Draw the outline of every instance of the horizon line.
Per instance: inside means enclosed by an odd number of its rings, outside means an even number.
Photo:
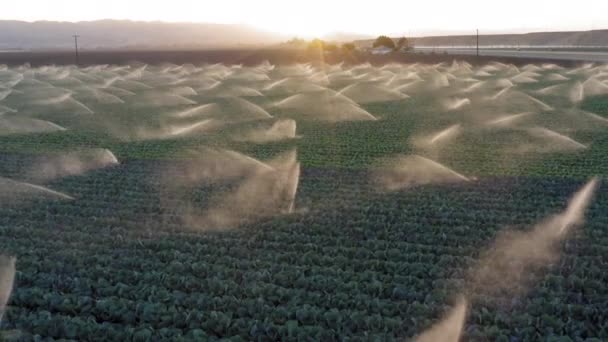
[[[244,23],[228,23],[204,21],[170,21],[158,19],[148,20],[121,18],[105,18],[86,20],[64,20],[42,19],[26,20],[28,19],[4,19],[0,18],[0,22],[18,22],[31,24],[42,23],[68,23],[73,24],[88,23],[108,21],[114,21],[138,23],[178,25],[180,24],[201,25],[236,26],[251,28],[263,32],[272,33],[278,36],[282,36],[294,38],[301,38],[306,35],[298,34],[288,34],[275,32],[258,26],[254,24]],[[453,36],[475,36],[475,28],[469,30],[431,29],[427,29],[415,30],[429,33],[413,33],[406,34],[406,32],[370,33],[355,32],[344,30],[333,30],[319,36],[318,38],[334,35],[351,35],[368,36],[370,40],[380,35],[385,35],[391,37],[397,37],[402,36],[416,38]],[[522,35],[538,33],[556,33],[579,32],[608,31],[608,28],[578,29],[556,29],[534,28],[512,29],[491,29],[487,31],[480,29],[479,36],[502,35]],[[367,38],[355,39],[362,40]],[[413,31],[409,29],[406,31]]]

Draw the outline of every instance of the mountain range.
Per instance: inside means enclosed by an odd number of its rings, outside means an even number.
[[[79,46],[84,49],[184,49],[237,48],[251,48],[276,45],[294,37],[265,31],[245,25],[233,24],[146,22],[125,20],[105,20],[74,22],[41,21],[33,22],[0,20],[0,50],[59,50],[72,49],[74,45],[73,35],[79,35]],[[480,46],[608,46],[608,29],[588,31],[554,32],[539,32],[520,34],[493,34],[480,36]],[[475,46],[476,35],[437,35],[433,36],[410,38],[416,46]],[[371,45],[374,37],[344,32],[333,32],[321,38],[329,41],[344,42],[354,41],[361,46]]]
[[[64,49],[73,48],[74,42],[73,35],[79,35],[79,46],[85,49],[122,48],[218,48],[274,44],[286,40],[288,37],[242,25],[230,24],[144,22],[124,20],[97,20],[99,21],[70,22],[39,21],[35,22],[13,21],[0,21],[0,49]]]
[[[558,47],[562,46],[567,47],[608,47],[608,30],[592,30],[590,31],[541,32],[537,32],[518,34],[499,34],[479,35],[479,42],[480,46],[513,46]],[[446,35],[444,36],[438,36],[416,37],[411,39],[415,46],[423,47],[442,46],[476,46],[476,35]],[[361,46],[371,46],[374,40],[360,40],[356,43]]]

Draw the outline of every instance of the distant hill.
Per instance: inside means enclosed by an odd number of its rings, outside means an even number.
[[[480,35],[480,45],[485,46],[591,46],[608,46],[608,30],[593,30],[591,31],[551,32],[539,32],[520,34],[504,34]],[[416,46],[473,46],[476,42],[476,35],[454,35],[452,36],[437,36],[421,37],[411,38]],[[356,43],[361,46],[371,46],[374,40],[361,40]]]
[[[76,34],[80,35],[79,44],[83,49],[112,48],[200,48],[251,46],[273,44],[286,40],[284,36],[259,30],[242,25],[191,23],[143,22],[123,20],[105,20],[81,22],[64,22],[42,21],[35,22],[11,21],[0,21],[0,49],[65,49],[74,47],[72,35]]]
[[[149,22],[122,20],[105,20],[78,22],[64,22],[44,21],[32,22],[0,20],[0,50],[33,49],[73,49],[73,34],[80,35],[79,46],[84,49],[115,49],[126,48],[149,49],[193,49],[271,46],[288,40],[293,37],[264,31],[244,25],[227,24]],[[608,46],[608,30],[594,30],[574,32],[540,32],[521,34],[502,34],[480,35],[480,44],[484,46]],[[472,35],[447,35],[411,38],[416,46],[471,46],[475,44],[476,36]],[[336,32],[323,36],[325,40],[341,42],[355,41],[360,46],[371,46],[373,38],[368,36],[343,32]]]

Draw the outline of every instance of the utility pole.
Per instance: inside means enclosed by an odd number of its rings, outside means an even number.
[[[478,58],[479,56],[479,31],[477,28],[476,33],[476,54]]]
[[[79,35],[73,35],[74,39],[75,47],[75,57],[76,65],[79,65],[79,56],[78,45],[78,41]]]

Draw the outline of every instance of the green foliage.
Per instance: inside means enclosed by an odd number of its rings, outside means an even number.
[[[338,48],[337,44],[333,43],[326,43],[324,47],[325,51],[332,52],[334,52],[338,50]]]
[[[293,38],[289,40],[282,44],[285,45],[295,47],[303,47],[307,46],[307,44],[306,40],[296,37]]]
[[[96,115],[68,117],[56,112],[47,114],[71,130],[54,133],[0,136],[0,176],[21,179],[20,165],[39,154],[57,153],[77,147],[108,148],[117,155],[120,165],[52,181],[48,186],[76,197],[75,201],[36,200],[24,205],[9,203],[0,207],[0,251],[18,258],[15,288],[2,327],[8,340],[14,330],[19,340],[48,340],[53,339],[134,341],[139,340],[214,341],[225,339],[240,341],[315,340],[391,341],[408,339],[434,323],[446,309],[480,251],[504,228],[523,229],[547,216],[563,210],[566,199],[591,175],[608,176],[608,140],[600,123],[569,132],[574,138],[592,143],[588,149],[572,154],[524,155],[514,161],[497,152],[500,143],[528,142],[515,130],[468,133],[436,153],[440,159],[458,171],[479,178],[470,184],[432,185],[391,193],[379,193],[369,178],[369,170],[380,157],[416,153],[410,142],[421,132],[432,132],[465,116],[459,112],[444,112],[437,104],[437,92],[427,92],[399,101],[361,105],[380,119],[376,121],[328,123],[314,120],[298,120],[297,140],[264,144],[233,142],[224,131],[188,137],[142,141],[123,141],[94,129],[107,119],[118,120],[126,126],[145,120],[153,121],[169,109],[147,110],[129,107],[127,116],[112,105],[98,105]],[[608,196],[601,189],[589,211],[586,226],[561,247],[565,254],[532,289],[531,293],[516,300],[506,295],[480,299],[472,308],[463,341],[608,340],[608,273],[606,267],[608,248]],[[180,162],[184,150],[204,146],[230,148],[264,160],[296,147],[302,167],[295,214],[273,217],[229,231],[215,232],[188,231],[175,214],[162,206],[164,198],[159,189],[158,170]],[[574,117],[536,112],[536,123],[573,127]],[[597,96],[586,99],[580,107],[607,116],[608,97]],[[203,187],[190,189],[196,198],[209,199],[212,190]],[[272,109],[274,118],[298,118],[298,113]],[[270,97],[250,100],[263,107],[284,97]],[[212,102],[201,95],[194,97],[198,103]],[[247,128],[255,123],[244,122],[238,128]]]
[[[412,45],[411,47],[410,42],[406,37],[401,37],[397,42],[396,47],[394,47],[398,50],[408,51],[412,49]]]
[[[326,52],[334,52],[338,50],[338,46],[334,43],[326,42],[320,39],[313,39],[312,41],[308,43],[308,49],[310,50],[314,50]]]
[[[316,38],[314,39],[308,43],[308,49],[315,50],[321,50],[325,49],[326,45],[326,42],[320,39]]]
[[[356,45],[353,43],[345,43],[341,45],[343,51],[348,52],[352,52],[356,50]]]
[[[381,35],[374,41],[373,46],[374,48],[381,47],[386,47],[391,49],[395,49],[395,44],[393,40],[389,37],[382,35]]]
[[[560,209],[569,194],[581,184],[565,180],[529,178],[492,179],[469,186],[431,187],[420,191],[382,196],[364,185],[362,172],[308,168],[302,178],[300,203],[313,203],[309,213],[274,219],[226,233],[175,234],[180,226],[164,218],[145,178],[158,162],[132,161],[113,169],[59,183],[55,186],[78,193],[83,203],[52,202],[25,212],[3,207],[0,234],[13,238],[0,240],[0,248],[18,257],[19,275],[3,327],[45,337],[86,339],[111,338],[117,340],[235,338],[281,340],[306,336],[319,340],[377,335],[386,341],[414,335],[439,316],[453,291],[452,276],[463,273],[480,246],[486,244],[504,224],[523,226]],[[471,319],[481,334],[472,340],[483,340],[483,336],[513,336],[521,340],[534,339],[538,330],[544,335],[554,330],[572,336],[598,331],[597,336],[607,338],[608,331],[600,332],[605,308],[602,301],[589,301],[577,294],[593,291],[592,299],[608,294],[600,255],[605,255],[608,237],[601,223],[608,218],[604,208],[608,198],[601,194],[589,215],[594,218],[581,238],[568,243],[562,267],[554,270],[541,286],[506,314],[507,321],[497,321],[495,312],[474,307]],[[500,306],[507,298],[487,298],[483,305]],[[527,316],[536,326],[529,332]],[[587,327],[577,323],[589,320]]]

